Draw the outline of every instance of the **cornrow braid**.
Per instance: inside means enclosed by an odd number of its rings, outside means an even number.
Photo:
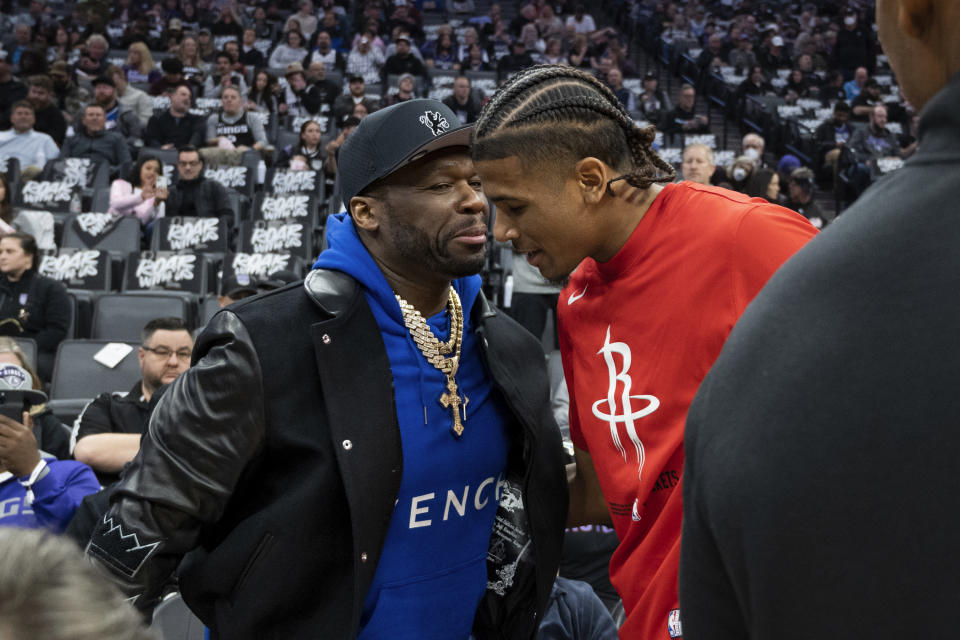
[[[620,166],[627,152],[632,160],[631,170],[619,178],[638,188],[647,188],[655,183],[673,181],[676,176],[674,169],[651,148],[655,135],[654,127],[639,128],[612,91],[593,76],[568,66],[538,65],[527,69],[513,76],[498,90],[485,107],[474,127],[474,157],[478,160],[516,155],[536,155],[544,159],[556,159],[558,151],[582,157],[595,156],[613,166]],[[579,129],[582,135],[574,133]]]

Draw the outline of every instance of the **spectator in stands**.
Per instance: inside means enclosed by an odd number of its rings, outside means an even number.
[[[265,66],[266,62],[264,55],[255,45],[257,39],[255,29],[248,28],[243,31],[238,60],[242,64],[247,67],[257,69]]]
[[[10,638],[43,638],[50,640],[149,640],[155,636],[146,629],[142,620],[114,587],[103,580],[103,575],[85,561],[76,545],[60,536],[13,527],[5,527],[0,534],[0,546],[4,551],[0,564],[0,617],[4,622],[5,635]],[[66,469],[71,465],[59,464],[58,469]],[[71,495],[77,484],[71,483]],[[53,479],[53,472],[47,477]]]
[[[91,98],[88,90],[79,86],[76,82],[68,64],[62,61],[58,61],[51,64],[50,77],[53,82],[57,105],[61,110],[68,123],[75,121],[80,115],[84,106]],[[0,61],[0,96],[5,96],[2,80],[3,63]],[[4,97],[0,97],[1,103]]]
[[[636,106],[643,114],[647,121],[656,124],[661,122],[666,114],[672,107],[667,94],[658,88],[659,81],[657,73],[652,70],[646,73],[643,79],[642,91],[635,101]]]
[[[753,160],[758,167],[762,167],[764,163],[765,139],[757,133],[751,133],[745,134],[742,140],[742,153]]]
[[[714,152],[706,144],[695,143],[686,146],[683,151],[681,173],[683,179],[700,184],[709,186],[716,167]]]
[[[4,40],[10,51],[10,61],[19,74],[23,54],[29,46],[32,38],[32,29],[30,25],[23,23],[14,24],[12,39],[7,40],[7,36],[4,34]]]
[[[411,41],[409,36],[401,35],[396,41],[396,53],[388,58],[386,60],[381,70],[381,83],[386,86],[390,75],[394,75],[399,76],[405,74],[411,74],[414,76],[420,76],[426,80],[426,70],[423,62],[411,53]]]
[[[36,397],[39,403],[34,403],[29,409],[29,415],[33,423],[32,429],[36,444],[36,448],[61,460],[71,459],[71,429],[57,418],[45,403],[45,398]],[[20,345],[12,337],[2,336],[0,340],[0,367],[11,365],[19,367],[29,375],[31,383],[24,382],[19,388],[23,390],[29,388],[35,391],[43,391],[43,385]],[[6,377],[0,369],[0,380]]]
[[[344,73],[346,68],[346,60],[343,55],[332,46],[332,38],[328,31],[322,29],[316,32],[314,45],[305,62],[308,67],[315,62],[323,62],[326,69],[339,71],[340,73]]]
[[[159,80],[161,75],[146,44],[142,42],[135,42],[129,46],[128,55],[126,62],[122,67],[126,75],[127,81],[131,83],[153,83]]]
[[[787,79],[787,83],[784,89],[784,93],[792,91],[800,98],[805,98],[817,95],[819,91],[811,91],[816,87],[811,87],[807,79],[799,68],[793,68]]]
[[[854,98],[851,104],[852,114],[852,120],[859,122],[869,122],[875,106],[883,103],[880,92],[880,88],[875,78],[871,78],[867,80],[859,94]]]
[[[844,88],[844,79],[841,71],[832,71],[827,73],[826,80],[822,84],[820,98],[826,105],[837,101],[847,101],[847,94]]]
[[[523,40],[517,39],[512,42],[510,48],[510,53],[499,59],[497,66],[498,79],[501,83],[512,74],[534,65],[534,61],[531,55],[527,50],[526,45]]]
[[[247,109],[272,114],[277,113],[277,101],[276,97],[277,87],[277,79],[265,69],[260,69],[255,73],[253,85],[248,92],[247,101]]]
[[[635,110],[635,101],[633,93],[623,85],[623,72],[617,67],[612,67],[607,71],[606,78],[606,83],[611,89],[623,105],[629,112]]]
[[[567,28],[572,28],[576,33],[589,34],[597,30],[595,22],[592,16],[585,12],[585,7],[583,3],[579,3],[575,5],[573,15],[569,16],[566,21]]]
[[[471,26],[465,28],[462,33],[462,37],[457,49],[457,58],[463,68],[464,61],[468,59],[470,47],[474,44],[481,44],[481,50],[483,50],[479,35],[475,27]],[[489,62],[488,54],[484,50],[483,62]]]
[[[547,64],[566,64],[567,57],[563,49],[563,43],[561,37],[553,36],[546,41],[546,46],[541,58],[542,63]]]
[[[742,193],[746,193],[746,185],[756,168],[756,163],[754,159],[748,156],[742,155],[734,160],[727,174],[729,182],[729,188]]]
[[[220,286],[220,293],[218,296],[218,304],[221,309],[237,301],[258,294],[257,284],[254,278],[247,274],[232,273],[222,278]]]
[[[184,72],[184,66],[182,62],[179,58],[170,56],[164,59],[161,63],[162,75],[160,79],[150,87],[149,94],[153,96],[163,95],[171,91],[171,89],[183,83],[187,82]]]
[[[415,96],[415,79],[413,75],[406,73],[400,76],[397,81],[397,91],[388,93],[383,102],[383,106],[388,106],[413,99]]]
[[[813,198],[814,186],[814,172],[804,166],[791,172],[788,184],[788,199],[784,202],[785,206],[805,216],[816,228],[821,229],[831,221],[832,217],[828,217],[819,207]]]
[[[365,92],[365,82],[362,75],[353,75],[349,77],[348,92],[339,96],[334,103],[333,115],[338,122],[347,116],[352,114],[354,105],[359,104],[363,104],[369,113],[375,111],[379,106],[378,102],[372,98],[368,97]]]
[[[180,178],[170,187],[166,205],[166,216],[203,217],[215,217],[234,216],[227,188],[214,180],[207,179],[203,174],[204,164],[203,159],[196,147],[187,146],[179,148],[177,170]]]
[[[457,116],[461,123],[473,123],[477,118],[482,108],[482,104],[473,93],[470,79],[465,75],[460,75],[455,78],[453,86],[453,92],[443,100],[443,103],[449,107]]]
[[[758,57],[760,64],[765,71],[774,72],[778,69],[790,67],[790,60],[784,50],[784,42],[782,36],[776,35],[770,39],[769,43],[766,47],[762,48]]]
[[[480,44],[474,43],[468,48],[468,57],[464,60],[460,60],[461,71],[490,71],[494,70],[486,58],[487,54]]]
[[[321,105],[327,105],[331,111],[335,100],[342,92],[342,86],[334,81],[327,78],[325,64],[318,60],[311,63],[305,72],[305,78],[308,84],[314,87]]]
[[[284,68],[293,63],[302,63],[308,52],[304,49],[304,38],[301,32],[297,30],[286,30],[284,41],[276,47],[270,56],[269,61],[269,67],[274,68]]]
[[[243,27],[236,15],[231,4],[227,3],[220,6],[219,11],[219,18],[209,27],[213,36],[222,37],[232,36],[238,40],[242,37]]]
[[[688,134],[709,132],[709,121],[706,115],[695,113],[696,91],[692,85],[684,83],[681,87],[677,105],[671,110],[665,114],[660,127],[665,134],[674,134],[681,133]]]
[[[155,219],[164,215],[164,202],[168,196],[168,187],[158,186],[158,177],[163,177],[163,168],[159,159],[145,153],[140,155],[137,162],[126,179],[116,179],[111,184],[110,190],[109,213],[115,216],[135,216],[144,227]]]
[[[338,170],[338,159],[340,150],[345,142],[347,141],[361,121],[358,117],[349,116],[343,122],[340,132],[337,137],[329,142],[325,148],[327,160],[324,168],[328,176],[333,179],[336,175]]]
[[[351,76],[362,75],[366,83],[377,83],[380,78],[380,70],[385,61],[382,52],[372,45],[375,34],[365,31],[358,40],[356,45],[350,52],[347,58],[346,71]]]
[[[710,69],[715,68],[723,64],[724,50],[724,44],[723,37],[719,34],[715,33],[708,38],[707,45],[698,56],[696,60],[696,65],[699,70],[702,78]]]
[[[776,169],[779,179],[779,185],[782,186],[787,184],[793,171],[802,167],[802,162],[796,155],[788,153],[783,155],[778,162]]]
[[[90,77],[96,77],[104,73],[109,63],[106,57],[109,45],[106,39],[101,35],[95,33],[87,38],[84,52],[77,63],[77,68]]]
[[[0,413],[0,505],[0,531],[14,526],[23,529],[45,529],[58,534],[65,530],[83,498],[99,490],[99,483],[87,465],[71,460],[59,460],[47,452],[41,451],[34,433],[35,426],[29,412],[25,411],[15,418]],[[40,404],[45,401],[45,394],[32,389],[32,375],[18,364],[7,363],[0,366],[0,390],[18,410],[24,401]],[[0,587],[0,600],[17,602],[23,594],[6,592]],[[5,637],[38,637],[32,633],[21,636],[6,636],[10,631],[9,618],[3,616]],[[45,637],[50,637],[35,626],[31,629]],[[10,546],[4,546],[4,554],[10,554]],[[33,617],[41,613],[41,609],[30,613]]]
[[[868,79],[868,72],[866,67],[861,66],[856,68],[853,79],[845,83],[843,86],[847,101],[851,102],[858,96]]]
[[[9,114],[11,106],[15,103],[26,98],[28,93],[28,88],[17,79],[13,77],[13,71],[11,63],[9,59],[9,52],[0,49],[0,117],[5,119]]]
[[[118,131],[132,148],[141,140],[144,127],[137,114],[128,107],[118,101],[115,84],[111,76],[104,75],[95,79],[93,83],[94,89],[94,96],[96,103],[102,107],[105,114],[105,126],[108,131]]]
[[[61,157],[68,158],[72,157],[89,159],[107,164],[110,168],[111,175],[116,175],[120,169],[131,161],[131,154],[125,138],[119,131],[107,130],[107,121],[104,107],[96,102],[85,106],[81,123],[74,125],[74,135],[67,137],[61,151]],[[136,121],[139,128],[139,120],[131,113],[132,118]]]
[[[3,235],[0,241],[0,335],[31,338],[38,344],[37,368],[40,378],[45,381],[50,380],[57,347],[66,336],[71,316],[71,303],[63,284],[38,273],[39,259],[35,237],[25,233],[17,232]]]
[[[833,61],[834,67],[842,71],[847,78],[854,76],[854,70],[863,67],[867,70],[875,68],[876,58],[873,32],[861,26],[858,13],[854,8],[848,8],[843,15],[843,27],[837,35],[836,45],[833,51]],[[851,101],[854,96],[848,96]]]
[[[66,135],[67,123],[61,111],[53,102],[53,83],[49,76],[44,75],[40,76],[31,76],[28,80],[28,90],[27,99],[34,108],[35,122],[34,129],[39,132],[48,134],[58,146],[63,144]]]
[[[271,37],[273,33],[273,26],[272,22],[268,21],[264,6],[259,5],[254,8],[253,15],[249,25],[254,29],[257,39],[267,39]]]
[[[282,149],[276,165],[282,167],[298,168],[301,162],[304,168],[319,169],[323,164],[324,153],[321,146],[322,130],[319,124],[312,120],[307,120],[301,125],[297,144]],[[300,158],[300,162],[294,166],[294,158]]]
[[[777,172],[772,169],[764,168],[757,168],[751,175],[746,184],[746,194],[752,197],[764,198],[768,201],[775,204],[779,203],[780,187],[780,180]]]
[[[737,42],[737,47],[730,52],[728,59],[729,64],[734,67],[735,73],[739,74],[744,72],[757,64],[757,59],[756,55],[753,51],[753,44],[750,36],[745,33],[741,33]]]
[[[294,116],[315,115],[321,110],[321,95],[317,87],[307,83],[303,68],[299,61],[288,65],[286,71],[287,86],[284,90],[283,100],[278,108],[281,113]]]
[[[289,31],[293,29],[305,35],[313,34],[317,29],[318,23],[318,19],[311,0],[300,0],[298,12],[290,16],[284,26],[284,31]]]
[[[202,145],[205,133],[205,122],[202,116],[189,113],[192,97],[190,88],[186,83],[182,82],[169,93],[170,105],[168,109],[162,113],[152,116],[147,126],[144,136],[144,146],[165,149],[180,148],[187,145]]]
[[[144,128],[153,114],[153,104],[149,95],[143,91],[129,85],[124,72],[121,67],[112,65],[108,67],[107,74],[114,82],[116,98],[118,102],[136,114]]]
[[[877,160],[890,157],[902,157],[899,140],[887,127],[887,108],[882,104],[877,104],[872,110],[868,127],[854,130],[847,144],[856,156],[856,163],[850,167],[850,177],[858,193],[863,191],[869,184],[871,179],[871,173],[877,171]]]
[[[208,75],[204,83],[204,91],[203,96],[206,98],[220,98],[224,88],[232,86],[236,88],[242,96],[247,94],[248,90],[245,78],[242,74],[232,70],[232,61],[228,53],[222,51],[216,54],[216,68],[215,72]]]
[[[149,321],[143,329],[138,354],[141,377],[128,392],[102,393],[91,401],[83,410],[74,425],[75,444],[73,454],[76,460],[86,463],[96,472],[101,484],[109,485],[118,479],[123,468],[139,452],[141,436],[146,429],[150,413],[150,401],[154,393],[163,385],[173,382],[178,376],[189,368],[193,342],[190,332],[180,318],[160,318]]]
[[[199,40],[191,35],[186,35],[181,42],[177,53],[177,57],[182,64],[181,71],[183,78],[196,90],[201,90],[203,86],[205,78],[205,70],[206,64],[201,52],[200,47]]]
[[[825,121],[815,130],[815,137],[819,151],[818,158],[822,160],[821,168],[832,176],[836,168],[838,160],[843,148],[847,145],[852,134],[852,128],[848,122],[851,109],[847,103],[840,101],[834,107],[832,120]]]
[[[771,84],[765,79],[763,68],[759,65],[755,65],[750,68],[747,78],[739,85],[735,94],[735,100],[737,105],[738,113],[742,114],[746,113],[747,96],[752,96],[775,95],[775,92]]]
[[[228,86],[223,89],[221,99],[221,109],[207,117],[206,125],[206,145],[241,151],[252,149],[259,151],[266,147],[267,141],[261,117],[245,109],[241,93],[236,86]]]
[[[210,63],[214,62],[216,51],[210,28],[202,28],[198,31],[197,38],[198,52],[201,59],[204,63]]]
[[[230,70],[233,72],[238,73],[245,78],[246,72],[247,70],[245,66],[240,60],[240,45],[238,40],[228,40],[223,45],[223,51],[228,54],[230,61]]]

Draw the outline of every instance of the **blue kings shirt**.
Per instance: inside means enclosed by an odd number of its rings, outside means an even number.
[[[398,422],[402,441],[403,471],[399,493],[376,573],[364,603],[359,639],[468,639],[476,609],[486,589],[486,556],[506,465],[508,445],[507,408],[492,388],[470,320],[470,311],[480,289],[480,277],[474,276],[453,281],[463,307],[464,327],[461,357],[456,379],[461,394],[467,396],[465,431],[460,438],[453,437],[451,409],[440,406],[439,397],[446,392],[446,376],[427,361],[407,331],[394,293],[359,238],[349,217],[343,214],[328,218],[328,248],[314,266],[343,271],[359,280],[382,333],[393,376]],[[426,320],[440,341],[449,339],[449,319],[446,310]]]

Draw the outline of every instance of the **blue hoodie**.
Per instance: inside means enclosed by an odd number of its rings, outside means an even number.
[[[69,460],[61,461],[46,457],[49,471],[33,484],[34,500],[30,505],[25,504],[26,491],[19,481],[28,478],[15,478],[11,472],[0,473],[0,526],[13,526],[25,528],[45,528],[59,534],[64,531],[84,497],[100,490],[100,486],[92,470],[85,464]]]
[[[381,331],[394,380],[395,402],[402,444],[403,471],[400,489],[380,561],[364,605],[359,638],[462,639],[469,637],[476,610],[486,588],[486,556],[507,458],[508,445],[507,408],[493,391],[470,320],[470,313],[482,285],[478,275],[457,279],[453,284],[460,297],[465,318],[461,359],[456,381],[461,392],[469,398],[464,434],[458,439],[451,434],[451,410],[440,405],[439,398],[446,390],[446,376],[427,362],[407,330],[393,291],[360,239],[349,216],[345,212],[327,219],[328,250],[321,254],[315,266],[344,272],[359,280]],[[449,322],[446,310],[426,320],[439,340],[449,339]]]

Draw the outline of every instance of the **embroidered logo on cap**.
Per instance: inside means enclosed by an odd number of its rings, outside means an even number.
[[[19,389],[25,387],[27,374],[22,368],[11,364],[0,369],[0,386],[9,389]]]
[[[419,119],[420,123],[429,128],[434,137],[439,136],[446,132],[450,127],[449,123],[445,117],[440,112],[427,110]]]

